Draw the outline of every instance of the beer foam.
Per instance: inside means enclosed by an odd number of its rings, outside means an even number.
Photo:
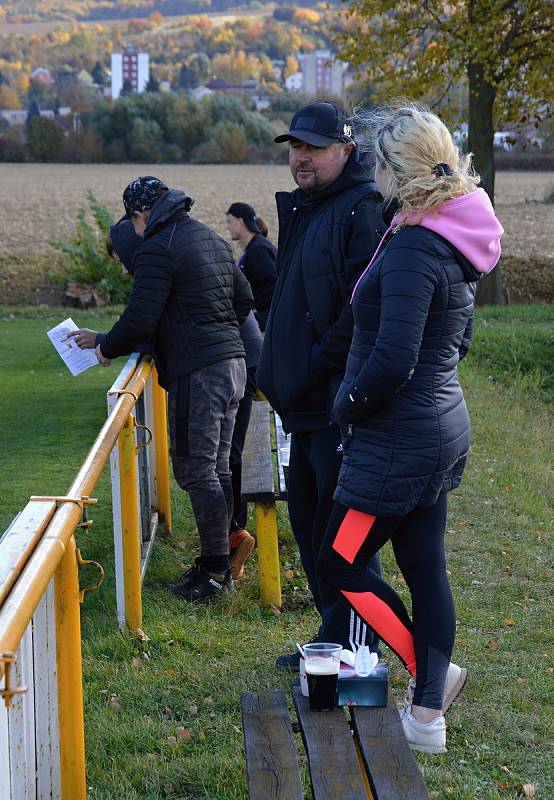
[[[314,675],[333,675],[338,674],[340,665],[339,662],[332,659],[327,659],[319,657],[307,659],[305,665],[306,673]]]

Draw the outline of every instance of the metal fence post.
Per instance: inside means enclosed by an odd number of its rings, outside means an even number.
[[[281,606],[280,562],[279,558],[276,507],[275,503],[268,504],[262,503],[255,503],[255,510],[260,591],[261,601],[264,606]]]
[[[86,796],[84,729],[80,614],[78,574],[75,539],[71,535],[61,561],[55,573],[56,654],[57,660],[59,733],[60,773],[61,795],[62,800],[85,800]]]
[[[126,622],[130,629],[136,632],[141,632],[142,624],[141,566],[140,537],[140,522],[137,489],[137,468],[135,434],[134,430],[135,424],[133,415],[130,413],[118,437],[121,497],[121,511],[123,546],[123,566],[125,609]]]
[[[156,464],[157,493],[158,507],[161,522],[170,532],[172,523],[170,490],[169,469],[166,393],[164,389],[159,385],[157,372],[154,368],[152,378],[152,391],[154,415],[154,436]]]

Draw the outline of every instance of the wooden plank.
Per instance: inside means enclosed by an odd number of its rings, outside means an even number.
[[[275,498],[272,455],[271,451],[269,405],[266,401],[257,401],[252,404],[252,409],[249,426],[247,431],[242,458],[242,495],[244,500],[271,503]]]
[[[284,432],[281,419],[278,414],[274,412],[275,429],[276,435],[278,472],[279,482],[279,498],[283,500],[287,498],[287,484],[286,473],[288,473],[290,455],[291,437]]]
[[[299,687],[293,686],[292,691],[306,750],[308,757],[314,800],[367,800],[368,796],[364,784],[352,735],[343,709],[339,708],[331,712],[310,712],[308,698],[303,697]]]
[[[350,707],[354,730],[358,738],[363,761],[369,774],[373,792],[376,800],[428,800],[429,796],[416,762],[403,733],[402,724],[396,707],[390,705],[385,708]]]
[[[304,800],[294,740],[284,692],[280,691],[260,693],[245,693],[241,695],[241,704],[250,800]]]

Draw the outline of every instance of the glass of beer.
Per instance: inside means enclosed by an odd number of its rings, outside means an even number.
[[[309,703],[311,711],[335,710],[337,702],[337,685],[342,647],[338,644],[317,642],[304,645],[305,668],[307,677],[309,693]]]

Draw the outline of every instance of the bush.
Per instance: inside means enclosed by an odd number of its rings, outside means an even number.
[[[110,227],[114,221],[108,209],[97,201],[93,193],[89,191],[87,197],[94,225],[87,221],[87,208],[81,207],[77,213],[77,220],[75,233],[68,242],[55,241],[51,242],[52,246],[62,254],[62,269],[51,276],[58,282],[73,281],[86,284],[91,284],[111,302],[117,304],[126,303],[131,287],[130,277],[124,273],[120,263],[110,258],[105,249],[105,243]]]

